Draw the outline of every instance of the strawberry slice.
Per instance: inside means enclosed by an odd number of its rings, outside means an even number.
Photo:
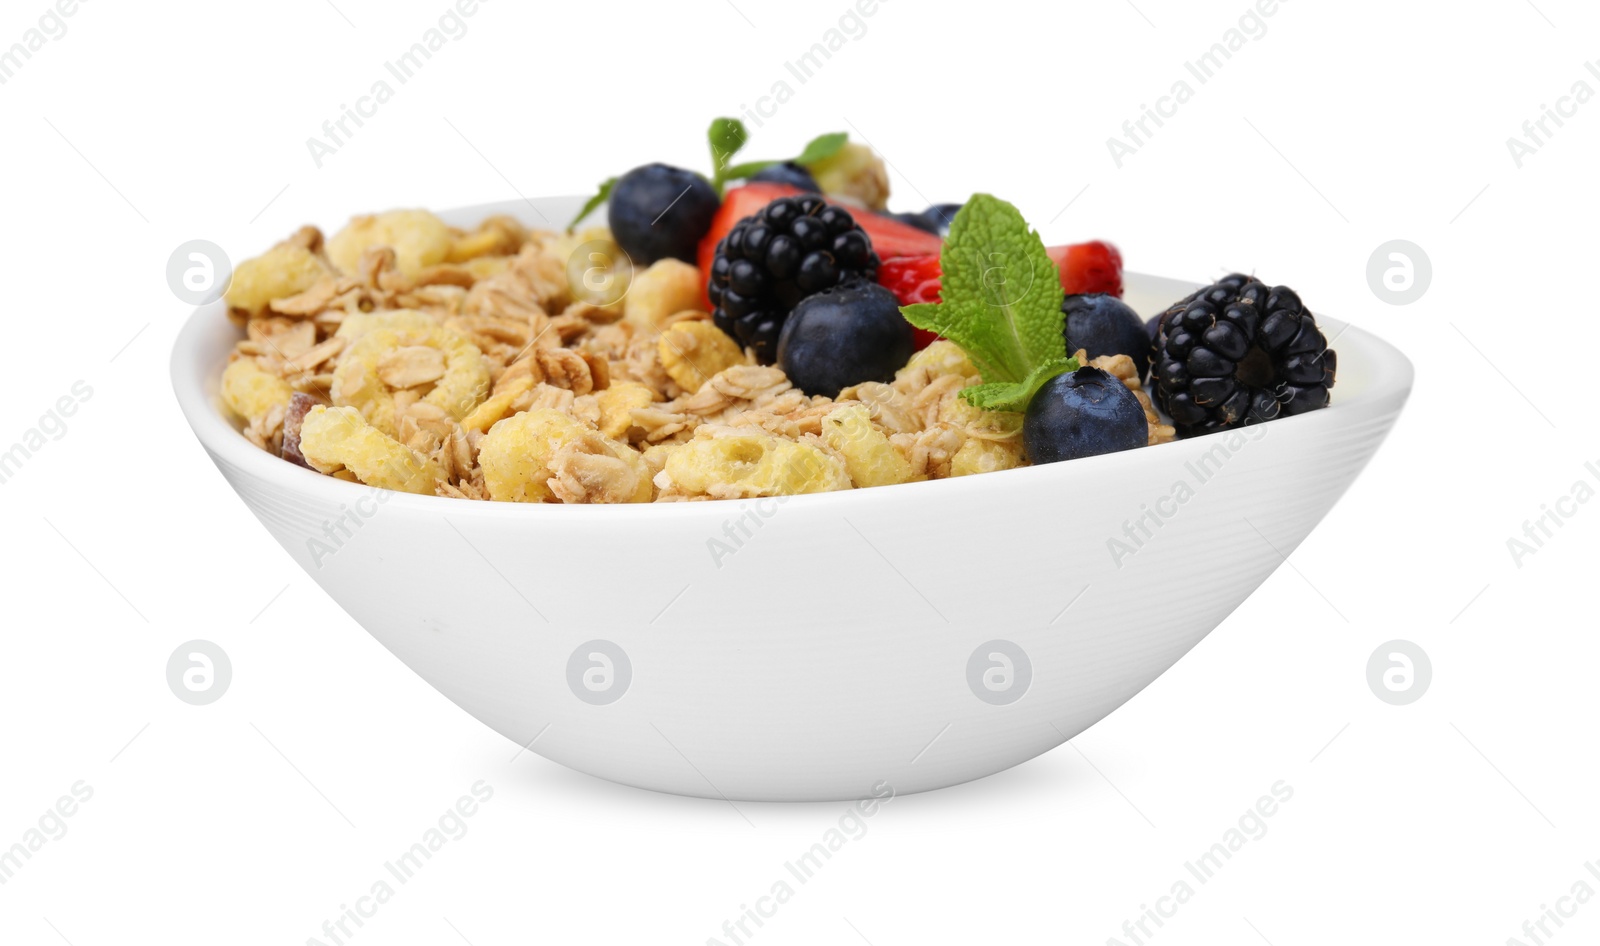
[[[698,248],[698,263],[703,276],[708,275],[717,245],[735,224],[778,198],[803,193],[799,189],[788,185],[771,183],[753,183],[729,190]],[[830,202],[845,207],[868,236],[880,261],[901,257],[937,256],[943,239],[927,232],[879,214],[836,201],[823,195]],[[703,299],[709,312],[709,300]]]
[[[848,210],[861,228],[866,232],[880,261],[909,256],[937,255],[944,241],[941,237],[886,216],[835,201],[825,195],[825,199]]]
[[[1119,298],[1123,295],[1122,260],[1120,253],[1114,245],[1103,241],[1092,241],[1084,243],[1047,248],[1047,252],[1058,266],[1065,293],[1073,294],[1106,293]]]
[[[893,292],[902,306],[920,303],[936,303],[940,301],[941,279],[940,260],[938,254],[912,257],[901,257],[883,261],[879,267],[878,282]],[[925,348],[939,337],[934,333],[917,327],[914,331],[916,351]]]

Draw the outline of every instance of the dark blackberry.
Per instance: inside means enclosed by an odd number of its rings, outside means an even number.
[[[1287,287],[1271,287],[1243,274],[1233,274],[1173,305],[1160,316],[1153,352],[1153,376],[1156,402],[1171,417],[1180,436],[1191,437],[1327,407],[1336,372],[1336,354],[1297,294]]]
[[[846,209],[828,204],[819,196],[805,194],[774,200],[759,211],[737,223],[718,244],[709,275],[707,289],[715,324],[742,346],[752,348],[763,365],[776,362],[778,337],[791,311],[805,297],[855,279],[874,280],[878,264],[870,239]]]

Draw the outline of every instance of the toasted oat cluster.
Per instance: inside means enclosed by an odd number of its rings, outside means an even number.
[[[312,471],[381,488],[477,500],[579,503],[661,502],[791,495],[965,475],[1024,466],[1020,415],[979,410],[957,397],[979,374],[959,347],[941,340],[914,355],[890,382],[844,388],[836,399],[808,396],[713,325],[702,301],[703,280],[697,267],[670,258],[631,272],[604,229],[565,233],[529,230],[509,217],[490,217],[470,232],[452,228],[427,211],[401,210],[356,219],[329,240],[310,226],[238,268],[225,300],[244,331],[221,377],[221,398],[253,444]],[[1089,362],[1121,378],[1146,408],[1152,444],[1172,439],[1173,429],[1160,423],[1130,359],[1121,355]]]

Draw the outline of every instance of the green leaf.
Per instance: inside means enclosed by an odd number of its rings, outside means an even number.
[[[740,120],[732,118],[718,118],[713,120],[708,130],[708,138],[713,161],[714,182],[719,183],[727,178],[724,171],[736,153],[743,148],[749,137],[745,126]]]
[[[1042,386],[1058,375],[1077,370],[1080,366],[1076,358],[1066,358],[1058,361],[1054,360],[1034,368],[1022,382],[994,382],[971,386],[960,392],[961,397],[974,406],[987,410],[1022,412]]]
[[[797,163],[808,166],[815,163],[820,162],[838,153],[846,143],[848,139],[848,134],[843,132],[820,135],[809,142],[799,156],[793,160]]]
[[[738,180],[747,179],[764,169],[782,163],[778,161],[751,161],[727,168],[723,173],[723,180]]]
[[[615,176],[601,183],[596,194],[589,199],[569,224],[567,229],[572,230],[579,223],[589,216],[595,209],[608,200],[611,193],[618,180]]]
[[[963,393],[973,405],[995,410],[1020,410],[1047,379],[1077,366],[1066,353],[1061,308],[1063,293],[1058,272],[1040,239],[1013,205],[986,194],[977,194],[957,214],[941,253],[941,303],[904,306],[901,311],[914,326],[938,333],[963,348],[986,382]]]

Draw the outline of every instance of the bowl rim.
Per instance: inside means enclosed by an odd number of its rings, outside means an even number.
[[[225,414],[217,390],[227,351],[239,336],[239,327],[228,318],[225,303],[218,301],[194,309],[176,336],[170,358],[171,379],[178,404],[198,440],[219,465],[236,468],[274,487],[331,506],[351,502],[376,488],[319,474],[283,460],[251,444]],[[960,501],[975,490],[1039,483],[1052,479],[1100,475],[1114,477],[1159,450],[1163,456],[1211,442],[1212,435],[1060,463],[1034,465],[970,476],[785,497],[810,509],[849,508],[891,489],[910,499],[914,488],[922,501]],[[1347,398],[1336,395],[1328,408],[1271,422],[1272,426],[1290,425],[1309,434],[1401,406],[1409,395],[1415,374],[1412,363],[1402,352],[1377,336],[1346,322],[1318,315],[1319,322],[1340,345],[1341,368],[1357,360],[1366,362],[1370,383]],[[486,502],[386,491],[385,508],[405,508],[424,513],[507,516],[698,516],[700,507],[723,510],[713,514],[725,517],[743,501],[649,503],[604,505]],[[440,214],[448,218],[514,212],[525,202],[509,201],[460,208]],[[1187,292],[1204,284],[1132,272],[1124,275],[1127,283],[1158,283]],[[547,198],[547,203],[559,206],[578,198]]]

